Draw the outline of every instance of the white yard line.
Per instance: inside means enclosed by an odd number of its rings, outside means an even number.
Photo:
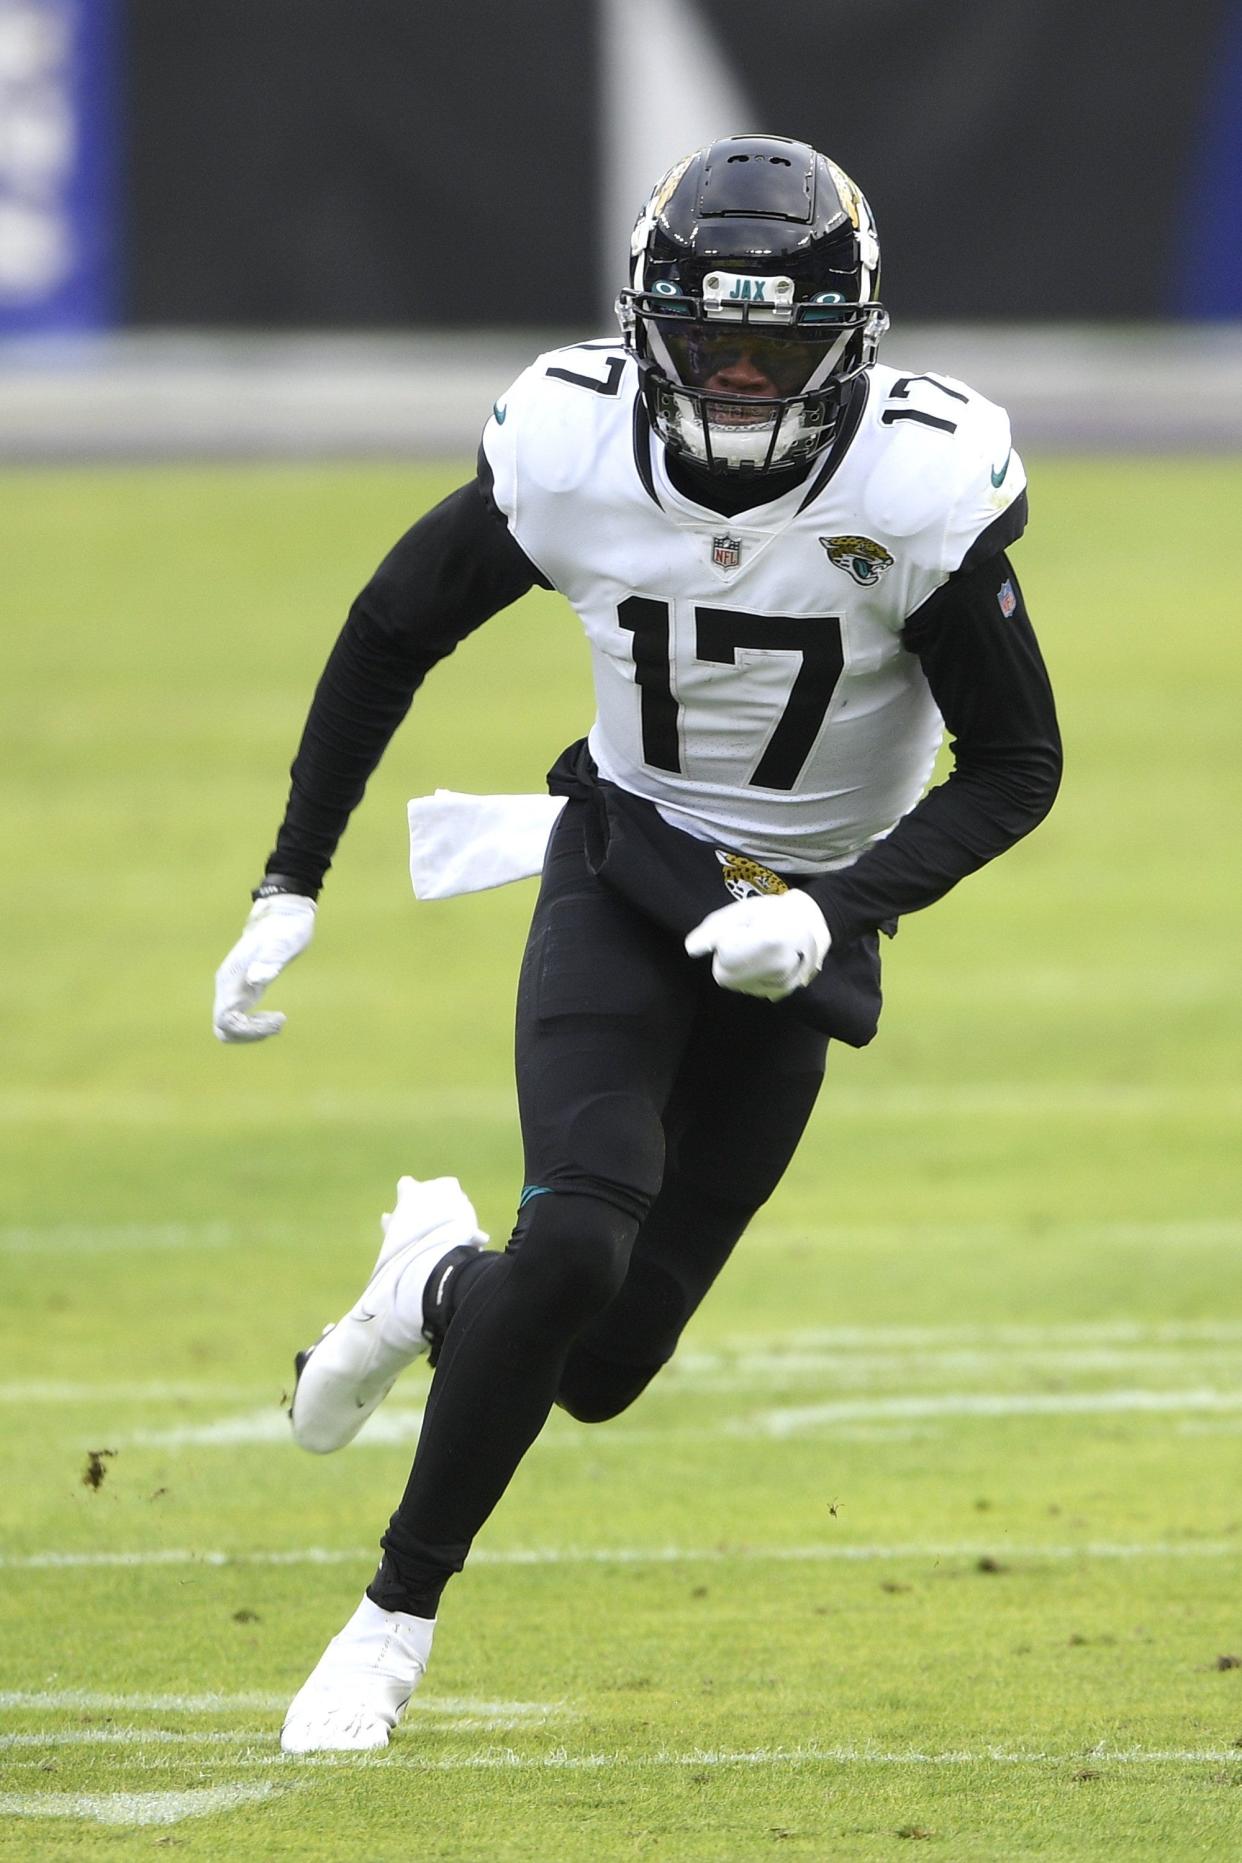
[[[130,1827],[174,1825],[186,1819],[229,1811],[270,1798],[279,1789],[269,1781],[252,1784],[233,1783],[174,1792],[120,1792],[89,1794],[45,1792],[24,1794],[0,1793],[0,1816],[88,1821],[110,1826]]]
[[[1103,1345],[1072,1348],[1012,1345],[993,1348],[909,1348],[904,1350],[839,1352],[829,1349],[746,1350],[735,1355],[703,1353],[675,1358],[659,1388],[666,1392],[725,1393],[789,1383],[814,1382],[858,1388],[887,1387],[908,1391],[912,1383],[946,1382],[961,1377],[995,1378],[1004,1372],[1015,1382],[1026,1376],[1050,1377],[1119,1374],[1129,1379],[1229,1376],[1239,1369],[1239,1347],[1223,1343],[1203,1346],[1193,1352],[1177,1346],[1136,1347]]]
[[[98,1253],[129,1249],[141,1251],[216,1248],[238,1241],[240,1233],[233,1225],[223,1222],[197,1223],[164,1223],[128,1222],[96,1225],[64,1223],[45,1226],[25,1225],[0,1225],[0,1253],[37,1254],[50,1258],[57,1255]]]
[[[193,1763],[199,1773],[218,1767],[266,1771],[270,1777],[249,1787],[236,1782],[175,1792],[76,1794],[40,1792],[0,1794],[0,1816],[80,1820],[113,1825],[175,1824],[187,1818],[225,1812],[263,1800],[296,1783],[297,1776],[311,1770],[373,1769],[447,1773],[485,1772],[620,1772],[746,1768],[860,1767],[864,1768],[1029,1767],[1105,1772],[1108,1768],[1183,1766],[1242,1766],[1242,1751],[1235,1747],[1111,1748],[1105,1744],[1065,1751],[989,1746],[940,1750],[804,1743],[747,1749],[693,1748],[636,1754],[620,1751],[575,1753],[563,1746],[535,1754],[490,1746],[471,1752],[430,1757],[404,1734],[393,1747],[376,1752],[285,1755],[276,1750],[274,1732],[244,1737],[271,1750],[215,1753],[207,1740],[199,1737]],[[14,1769],[30,1765],[18,1759]]]
[[[1001,1391],[932,1392],[835,1399],[817,1404],[777,1407],[700,1424],[612,1424],[600,1432],[576,1429],[557,1418],[539,1440],[538,1451],[625,1446],[633,1443],[788,1438],[826,1428],[904,1424],[936,1420],[1042,1416],[1139,1415],[1242,1411],[1242,1389],[1197,1388],[1041,1392]],[[207,1422],[125,1434],[124,1443],[163,1449],[193,1447],[288,1446],[288,1424],[281,1409],[269,1407]],[[392,1404],[372,1418],[358,1441],[363,1448],[413,1447],[421,1427],[423,1408]]]
[[[434,1092],[398,1095],[313,1093],[284,1098],[231,1095],[226,1102],[203,1101],[176,1091],[113,1090],[106,1093],[69,1087],[38,1087],[0,1093],[0,1125],[68,1124],[78,1128],[140,1127],[144,1130],[182,1129],[224,1131],[316,1126],[407,1126],[412,1118],[424,1127],[452,1123],[517,1125],[514,1089],[448,1087]]]
[[[112,1692],[97,1690],[0,1691],[0,1710],[27,1712],[76,1712],[214,1714],[242,1711],[281,1713],[288,1704],[288,1694],[254,1692],[197,1694]],[[574,1718],[574,1711],[566,1704],[428,1695],[416,1695],[407,1706],[409,1716],[476,1723],[538,1723],[553,1718]],[[54,1738],[64,1741],[105,1742],[145,1736],[144,1730],[91,1728],[60,1733]],[[266,1737],[244,1733],[221,1732],[207,1735],[157,1734],[155,1738],[181,1741],[198,1738],[233,1740]],[[0,1746],[32,1744],[44,1737],[32,1734],[0,1735]]]
[[[205,1403],[251,1399],[256,1395],[255,1387],[205,1381],[165,1380],[87,1382],[66,1380],[25,1379],[0,1383],[0,1404],[25,1405],[59,1404],[98,1407],[111,1403],[150,1404],[164,1402],[195,1401]],[[273,1398],[272,1409],[278,1408]]]
[[[127,1444],[156,1448],[253,1446],[277,1444],[287,1448],[291,1442],[290,1425],[285,1407],[270,1403],[260,1408],[198,1424],[185,1424],[163,1429],[126,1432],[123,1441]],[[412,1448],[417,1439],[422,1419],[422,1406],[395,1408],[383,1417],[385,1443],[405,1442]]]
[[[780,1333],[736,1335],[715,1346],[691,1344],[679,1353],[673,1365],[681,1375],[706,1375],[743,1365],[800,1363],[820,1354],[832,1360],[891,1352],[895,1361],[908,1369],[907,1355],[968,1353],[982,1364],[997,1356],[1009,1360],[1013,1350],[1090,1355],[1110,1351],[1226,1347],[1242,1344],[1242,1320],[1151,1321],[1121,1318],[1103,1322],[996,1323],[903,1326],[890,1324],[796,1327]],[[102,1380],[27,1378],[0,1382],[0,1403],[42,1403],[157,1402],[164,1399],[214,1400],[260,1396],[262,1387],[194,1379]],[[915,1241],[927,1232],[907,1228],[843,1229],[804,1228],[796,1225],[758,1228],[753,1239],[788,1241],[807,1238],[869,1242],[878,1238]],[[1135,1239],[1172,1242],[1174,1232],[1228,1245],[1242,1242],[1242,1224],[1115,1226],[1115,1239],[1122,1242],[1138,1227]],[[1019,1232],[995,1230],[998,1243],[1013,1239]],[[970,1226],[944,1231],[961,1241]]]
[[[1242,1222],[1232,1218],[1188,1217],[1157,1221],[1056,1222],[1039,1228],[1022,1222],[932,1220],[898,1223],[825,1223],[809,1212],[804,1219],[760,1216],[744,1240],[747,1248],[779,1249],[810,1245],[865,1251],[869,1247],[906,1247],[926,1253],[942,1249],[1002,1248],[1045,1243],[1077,1249],[1182,1249],[1234,1247],[1242,1240]],[[1124,1332],[1143,1322],[1085,1323],[1087,1330],[1104,1335],[1115,1329]],[[900,1333],[934,1332],[945,1335],[958,1329],[944,1326],[927,1328],[893,1328]],[[1174,1332],[1193,1332],[1200,1322],[1169,1322]],[[1030,1332],[1049,1334],[1059,1330],[1054,1324],[1029,1327]],[[968,1324],[961,1332],[1000,1330]],[[1149,1322],[1144,1330],[1160,1331],[1161,1322]],[[1069,1320],[1064,1327],[1071,1332],[1080,1324]],[[853,1329],[830,1329],[847,1334]]]
[[[0,1123],[20,1126],[62,1122],[80,1126],[141,1126],[145,1129],[260,1129],[291,1125],[385,1126],[452,1122],[517,1125],[513,1089],[450,1087],[427,1093],[316,1093],[288,1098],[232,1098],[224,1105],[206,1104],[175,1092],[115,1091],[103,1096],[94,1090],[48,1087],[0,1093]],[[1191,1118],[1213,1125],[1232,1124],[1242,1112],[1242,1094],[1225,1083],[1189,1082],[1153,1086],[1110,1082],[1004,1080],[963,1085],[838,1087],[830,1100],[833,1122],[911,1122],[1045,1118],[1053,1120]]]
[[[166,1712],[196,1714],[211,1714],[238,1711],[275,1711],[287,1705],[287,1697],[263,1692],[218,1693],[214,1692],[191,1694],[172,1692],[146,1694],[69,1688],[57,1690],[0,1691],[0,1709],[30,1711]]]
[[[924,1563],[1002,1556],[1007,1560],[1038,1561],[1242,1558],[1242,1541],[1219,1539],[1136,1542],[1087,1541],[1080,1543],[1010,1543],[1002,1536],[992,1541],[784,1545],[724,1544],[715,1546],[475,1548],[470,1557],[470,1568],[575,1565],[642,1565],[789,1562],[866,1562],[906,1560]],[[165,1549],[78,1553],[53,1551],[21,1555],[0,1555],[0,1570],[15,1571],[201,1566],[212,1567],[252,1567],[374,1565],[375,1549],[308,1547],[284,1550],[226,1552],[219,1550]],[[159,1698],[171,1708],[194,1699],[244,1706],[246,1697],[171,1697]],[[0,1694],[0,1708],[37,1702],[45,1697]],[[116,1706],[139,1707],[144,1697],[116,1698]],[[268,1702],[266,1697],[257,1697],[251,1705]]]
[[[1112,1748],[1104,1744],[1067,1751],[1031,1750],[990,1746],[933,1751],[813,1743],[742,1750],[705,1748],[637,1754],[616,1751],[573,1753],[562,1745],[543,1753],[519,1753],[511,1748],[489,1747],[466,1753],[428,1757],[404,1732],[387,1751],[289,1756],[277,1752],[272,1729],[233,1735],[175,1735],[135,1733],[135,1745],[185,1744],[199,1748],[193,1764],[269,1769],[276,1780],[304,1767],[406,1767],[418,1771],[635,1771],[670,1768],[793,1767],[810,1765],[899,1767],[990,1766],[1092,1767],[1197,1764],[1242,1766],[1242,1751],[1236,1747]],[[200,1813],[229,1808],[243,1799],[208,1801],[211,1791],[227,1794],[237,1788],[222,1787],[183,1793],[82,1795],[52,1794],[0,1795],[0,1813],[16,1809],[16,1815],[95,1818],[94,1803],[168,1805],[190,1801]],[[244,1742],[270,1750],[214,1755],[202,1748]],[[174,1818],[130,1818],[117,1815],[101,1822],[173,1822]]]
[[[87,1746],[113,1746],[256,1745],[271,1741],[272,1730],[178,1732],[154,1728],[126,1728],[61,1729],[42,1732],[0,1733],[0,1754],[48,1748]]]
[[[783,1438],[841,1423],[860,1420],[901,1419],[1161,1414],[1191,1411],[1226,1412],[1242,1410],[1242,1389],[1154,1390],[1135,1389],[1086,1392],[1029,1393],[966,1392],[838,1400],[816,1405],[777,1407],[748,1418],[727,1419],[708,1433],[722,1436]],[[672,1436],[697,1435],[699,1431],[674,1429],[663,1433]]]
[[[1117,1318],[1107,1321],[999,1322],[951,1323],[927,1325],[831,1325],[790,1328],[779,1333],[748,1333],[730,1336],[717,1350],[735,1352],[813,1348],[838,1351],[970,1347],[997,1350],[1010,1347],[1061,1347],[1233,1344],[1242,1342],[1242,1318],[1176,1321]],[[913,1244],[919,1232],[902,1228],[882,1233]],[[871,1232],[841,1232],[842,1240],[852,1233],[865,1243],[873,1239]],[[1219,1237],[1222,1242],[1242,1241],[1242,1223],[1235,1236]],[[689,1348],[677,1356],[680,1363],[699,1348]],[[1016,1230],[1001,1240],[1017,1240]],[[708,1356],[714,1356],[712,1348],[703,1347]]]
[[[1060,1752],[1013,1750],[996,1747],[931,1752],[916,1750],[884,1750],[845,1746],[833,1747],[807,1743],[795,1747],[742,1750],[692,1749],[681,1752],[661,1751],[647,1756],[621,1753],[573,1754],[562,1748],[543,1755],[522,1755],[506,1750],[430,1759],[409,1755],[415,1768],[442,1771],[483,1770],[629,1770],[742,1766],[857,1765],[900,1766],[992,1765],[1084,1766],[1242,1763],[1242,1752],[1235,1748],[1129,1749]],[[392,1753],[395,1760],[406,1759],[399,1748]]]

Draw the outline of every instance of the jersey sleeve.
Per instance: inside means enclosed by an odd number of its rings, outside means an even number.
[[[530,393],[529,379],[533,369],[527,368],[496,401],[484,427],[480,449],[480,469],[485,463],[490,476],[490,492],[498,510],[516,538],[518,494],[518,431]]]
[[[581,559],[585,506],[600,508],[601,521],[607,523],[606,498],[600,492],[601,464],[615,449],[618,419],[623,422],[628,457],[632,395],[623,391],[631,379],[625,354],[619,341],[606,338],[543,353],[500,395],[484,428],[480,455],[491,473],[491,494],[514,539],[549,587],[562,589]]]
[[[864,512],[901,566],[891,582],[895,626],[900,627],[951,577],[968,571],[1011,546],[1024,531],[1027,516],[1026,473],[1013,445],[1007,412],[960,380],[939,374],[917,374],[877,369],[872,401],[879,414],[872,427],[878,438],[878,455],[869,469],[864,492]]]
[[[575,452],[575,435],[560,431],[559,409],[546,395],[547,357],[541,356],[498,398],[485,425],[480,448],[480,474],[490,473],[490,496],[516,542],[537,570],[542,583],[549,588],[556,586],[536,555],[534,505],[567,486],[556,482],[571,467]]]
[[[1027,519],[1027,483],[1025,470],[1012,442],[1009,418],[1005,409],[972,392],[956,437],[955,496],[949,506],[941,547],[940,571],[943,578],[971,569],[1011,546],[1023,534]]]

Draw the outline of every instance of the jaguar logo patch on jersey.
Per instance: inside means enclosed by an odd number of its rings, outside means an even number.
[[[714,851],[722,869],[722,877],[727,890],[736,901],[789,891],[787,884],[774,873],[748,857],[718,848]]]
[[[742,549],[742,543],[740,539],[726,535],[712,537],[712,561],[715,566],[722,569],[733,569],[739,567]]]
[[[873,587],[894,564],[894,557],[876,541],[863,536],[846,535],[818,538],[833,564],[845,571],[862,587]]]

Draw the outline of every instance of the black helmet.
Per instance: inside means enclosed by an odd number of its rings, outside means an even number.
[[[844,385],[872,364],[889,319],[878,299],[880,256],[873,215],[861,191],[837,165],[805,144],[778,136],[727,137],[686,157],[658,181],[632,233],[630,287],[621,292],[617,308],[627,345],[638,361],[648,414],[667,447],[712,471],[763,472],[808,461],[833,437]]]

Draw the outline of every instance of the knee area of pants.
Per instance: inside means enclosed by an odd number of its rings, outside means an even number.
[[[607,1202],[586,1195],[549,1193],[535,1200],[520,1246],[515,1250],[512,1274],[513,1284],[534,1306],[585,1319],[602,1308],[614,1297],[624,1280],[638,1221]]]
[[[597,1359],[568,1367],[557,1396],[557,1404],[577,1421],[587,1424],[598,1424],[612,1419],[630,1406],[646,1387],[659,1369],[658,1365],[639,1367],[608,1364]]]

